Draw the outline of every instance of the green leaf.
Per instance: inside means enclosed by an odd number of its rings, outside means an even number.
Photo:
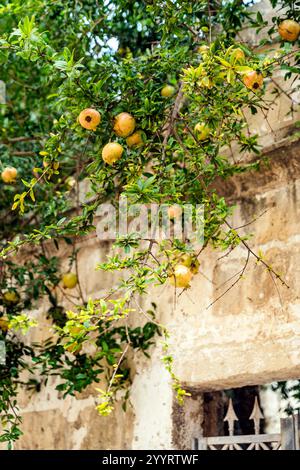
[[[243,74],[245,74],[253,71],[253,68],[252,68],[248,66],[236,66],[234,67],[236,71],[237,72]]]
[[[35,198],[33,190],[31,188],[29,195],[30,193],[30,196],[33,202],[35,202]]]
[[[221,57],[217,56],[216,57],[216,58],[221,64],[227,68],[231,68],[231,64],[227,61]]]

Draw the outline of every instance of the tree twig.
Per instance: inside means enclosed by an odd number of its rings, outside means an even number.
[[[242,278],[243,277],[249,261],[250,256],[250,252],[248,250],[247,254],[247,258],[245,264],[243,268],[240,272],[238,279],[232,283],[228,289],[227,289],[212,302],[206,307],[206,311],[208,309],[218,301],[232,289]]]
[[[249,247],[248,243],[238,234],[236,234],[236,235],[240,241],[247,249],[251,254],[253,256],[254,256],[257,261],[262,263],[266,268],[269,272],[273,273],[273,274],[276,278],[280,280],[280,281],[285,287],[289,288],[288,284],[287,284],[281,276],[267,263]],[[234,230],[232,226],[229,224],[227,220],[224,220],[225,224],[232,230]]]

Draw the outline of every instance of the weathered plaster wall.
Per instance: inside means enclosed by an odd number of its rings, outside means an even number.
[[[58,382],[54,377],[40,393],[30,393],[20,392],[23,421],[22,429],[25,434],[16,445],[16,449],[124,449],[131,448],[133,437],[133,409],[129,407],[126,415],[121,408],[121,404],[117,404],[114,414],[102,419],[95,410],[97,394],[96,387],[104,388],[106,384],[96,384],[88,388],[84,393],[62,399],[62,394],[54,389]],[[104,260],[110,246],[106,243],[99,243],[96,238],[87,238],[79,241],[77,246],[80,250],[78,265],[82,287],[86,300],[90,297],[99,297],[103,291],[107,291],[116,280],[110,274],[104,278],[95,271],[96,264]],[[48,338],[54,334],[51,321],[47,317],[47,311],[50,306],[46,303],[32,314],[38,321],[38,327],[31,330],[30,341],[39,341]],[[60,257],[65,260],[65,266],[67,270],[70,247],[66,244],[60,247],[59,253],[51,244],[46,244],[45,248],[48,252]],[[75,301],[79,291],[71,292],[69,306],[72,307],[71,300]]]
[[[187,384],[199,384],[204,388],[227,388],[242,385],[264,383],[276,380],[300,376],[300,339],[299,264],[300,260],[299,209],[299,145],[295,144],[271,153],[272,165],[271,172],[256,178],[256,174],[233,180],[232,187],[238,197],[240,205],[233,218],[232,225],[236,227],[243,225],[262,214],[248,229],[256,235],[249,243],[255,252],[261,251],[274,268],[283,275],[290,288],[282,287],[262,265],[256,265],[255,259],[251,258],[242,280],[219,302],[207,310],[207,306],[232,284],[236,278],[226,281],[243,268],[246,260],[247,250],[240,246],[222,260],[216,260],[221,254],[211,252],[210,256],[203,260],[202,267],[205,278],[200,276],[186,296],[182,295],[179,300],[173,326],[174,354],[182,359],[175,361],[177,372]],[[286,169],[291,165],[293,171]],[[178,327],[184,323],[184,329]],[[193,363],[193,367],[186,366]]]

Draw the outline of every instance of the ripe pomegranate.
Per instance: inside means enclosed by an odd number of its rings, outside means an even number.
[[[73,288],[77,285],[78,279],[76,274],[71,272],[69,273],[65,273],[62,277],[63,286],[66,288],[72,289]]]
[[[168,98],[174,95],[176,90],[174,86],[170,85],[166,85],[162,88],[161,92],[161,96],[164,98]]]
[[[174,272],[170,275],[169,279],[172,286],[173,285],[177,287],[175,288],[186,288],[190,287],[190,282],[192,278],[192,273],[189,267],[186,266],[182,264],[177,264],[174,269]]]
[[[144,142],[144,134],[141,130],[134,132],[133,134],[128,137],[127,136],[126,142],[129,148],[136,148],[142,146]]]
[[[115,142],[112,142],[105,145],[102,151],[102,158],[104,162],[110,165],[114,164],[114,163],[120,159],[122,155],[124,150],[123,148],[119,143]]]
[[[211,132],[210,128],[204,123],[197,123],[194,128],[194,131],[198,140],[201,141],[206,140],[209,136]]]
[[[244,75],[243,79],[243,83],[244,83],[246,87],[254,91],[257,90],[262,87],[263,83],[263,75],[260,73],[255,71],[251,71]]]
[[[299,36],[300,32],[300,24],[295,21],[290,19],[286,19],[279,24],[278,29],[279,34],[284,41],[293,42],[297,40]]]
[[[116,134],[120,137],[126,138],[127,137],[132,134],[135,128],[136,124],[134,117],[130,114],[126,112],[122,112],[115,117],[114,130]]]
[[[16,181],[17,175],[17,169],[13,167],[7,167],[2,171],[1,176],[1,177],[4,183],[13,183]]]
[[[101,121],[101,117],[100,113],[96,110],[92,108],[87,108],[83,110],[82,110],[79,115],[78,120],[81,126],[86,129],[94,131]]]

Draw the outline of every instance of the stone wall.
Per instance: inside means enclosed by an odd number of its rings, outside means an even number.
[[[299,144],[295,143],[272,151],[269,155],[271,162],[271,169],[259,174],[250,174],[232,180],[225,189],[232,189],[240,202],[232,221],[233,227],[239,227],[258,217],[256,221],[247,227],[247,232],[252,231],[254,235],[249,244],[257,254],[261,250],[265,258],[284,277],[290,288],[285,287],[251,257],[242,280],[225,296],[207,310],[207,306],[232,284],[236,278],[226,281],[242,269],[246,260],[247,250],[240,246],[224,258],[218,261],[219,253],[212,252],[202,263],[204,277],[200,276],[186,296],[182,296],[179,300],[173,330],[174,343],[181,346],[180,351],[176,348],[175,355],[185,358],[177,362],[177,372],[187,384],[201,383],[204,388],[228,388],[248,384],[254,384],[300,376],[299,362],[300,358],[299,343],[300,339],[299,266],[300,257],[299,214],[298,195],[300,187],[299,180]],[[184,322],[186,335],[178,326]],[[186,365],[193,363],[196,356],[198,362],[191,368]]]

